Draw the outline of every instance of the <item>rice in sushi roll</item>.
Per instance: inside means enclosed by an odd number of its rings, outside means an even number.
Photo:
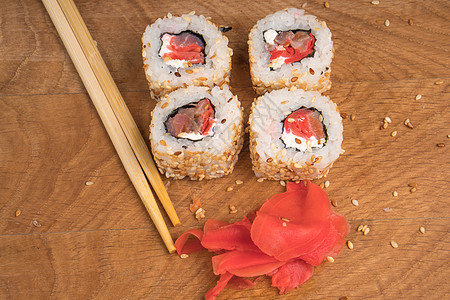
[[[229,83],[232,50],[228,46],[228,38],[219,31],[217,26],[203,16],[191,13],[177,17],[169,15],[147,27],[142,38],[143,47],[142,52],[144,67],[150,90],[151,96],[157,100],[162,96],[181,87],[194,86],[207,86],[211,88]]]
[[[343,139],[343,131],[342,120],[336,105],[329,98],[314,91],[304,91],[300,89],[292,91],[285,89],[273,91],[258,98],[254,101],[249,118],[250,132],[250,149],[253,169],[257,177],[274,180],[291,180],[296,181],[306,179],[315,179],[326,176],[334,162],[343,151],[341,147]]]
[[[261,20],[250,30],[248,43],[249,51],[250,71],[254,90],[261,95],[268,91],[290,87],[300,88],[304,90],[313,90],[323,93],[331,88],[330,75],[331,70],[330,65],[332,61],[334,50],[330,31],[324,21],[320,21],[314,16],[305,14],[303,9],[290,8],[267,16]]]
[[[206,87],[191,87],[179,89],[163,97],[152,112],[152,119],[150,127],[150,137],[152,152],[160,172],[170,178],[180,179],[187,176],[192,179],[217,178],[231,173],[238,158],[243,142],[243,118],[241,105],[236,96],[232,94],[227,85],[221,87],[215,87],[211,90]]]

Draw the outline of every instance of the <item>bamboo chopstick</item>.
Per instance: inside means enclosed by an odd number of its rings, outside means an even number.
[[[155,199],[139,163],[112,109],[104,92],[95,75],[64,14],[61,8],[56,0],[42,0],[80,76],[104,125],[132,183],[137,191],[149,214],[170,253],[172,253],[176,250],[167,227],[160,212]]]
[[[83,51],[105,94],[108,99],[113,110],[131,146],[143,169],[174,226],[181,224],[178,217],[152,158],[144,141],[109,71],[96,46],[94,41],[87,28],[73,0],[57,0],[69,23]]]

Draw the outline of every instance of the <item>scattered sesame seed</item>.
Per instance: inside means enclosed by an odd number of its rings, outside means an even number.
[[[384,121],[388,123],[392,123],[392,121],[390,117],[386,116],[384,119]]]
[[[364,232],[368,227],[368,225],[365,225],[363,226],[361,231]]]
[[[32,226],[38,227],[38,228],[42,226],[37,220],[33,220],[32,224],[34,225]]]
[[[236,207],[233,205],[229,205],[229,208],[230,212],[228,213],[233,214],[237,212],[237,211]]]
[[[329,2],[324,2],[324,6],[325,8],[329,8],[330,6]]]
[[[410,193],[413,193],[417,191],[417,189],[418,188],[414,187],[410,189]]]
[[[320,188],[324,189],[324,182],[322,182],[321,184],[320,182],[320,186],[319,184]]]
[[[295,119],[293,118],[289,118],[286,120],[290,123],[295,122]]]
[[[16,218],[17,217],[20,216],[22,212],[21,209],[17,209],[15,213]]]
[[[411,27],[413,24],[413,20],[412,19],[408,19],[408,23]]]
[[[362,231],[362,230],[364,226],[364,224],[363,226],[362,224],[358,226],[357,230],[358,232],[361,231]]]
[[[347,119],[347,115],[348,116],[346,113],[342,113],[340,114],[342,119]]]
[[[421,93],[420,95],[419,93],[417,96],[416,94],[415,100],[420,100],[422,97]]]
[[[347,241],[347,245],[350,250],[353,250],[354,246],[352,242],[351,241]]]
[[[358,200],[354,199],[350,202],[355,206],[358,206],[359,204]]]
[[[307,4],[307,2],[304,3],[304,5],[303,3],[301,7],[303,8],[306,8]]]
[[[350,120],[352,121],[356,119],[354,118],[356,118],[354,114],[352,114],[350,116]]]
[[[425,227],[421,226],[419,229],[419,230],[423,235],[425,232]]]
[[[363,232],[364,235],[366,235],[370,232],[370,228],[368,227],[366,228],[365,229]]]
[[[285,186],[286,186],[286,182],[282,180],[279,181],[280,185]]]
[[[285,222],[283,222],[282,225],[283,227],[287,227],[287,223]]]
[[[284,217],[280,217],[280,219],[286,222],[290,222],[290,220]]]
[[[237,180],[234,182],[238,185],[242,184],[244,182],[241,180]]]
[[[445,147],[445,144],[443,143],[439,143],[435,145],[438,147]]]
[[[417,187],[418,184],[414,182],[413,183],[409,183],[408,186],[411,187]]]
[[[375,5],[379,5],[380,2],[377,0],[373,0],[375,1],[371,1],[371,4]]]
[[[329,182],[328,180],[324,182],[324,187],[327,188],[330,186],[330,180]]]
[[[399,245],[394,241],[390,241],[391,246],[394,248],[398,248]]]
[[[388,127],[389,123],[388,122],[384,122],[382,126],[381,125],[381,129],[386,129]]]
[[[227,187],[226,191],[229,192],[233,190],[233,188],[234,187],[230,186],[228,187]]]
[[[389,208],[383,208],[383,211],[387,213],[388,213],[392,210]]]
[[[443,80],[439,80],[435,82],[436,85],[440,85],[444,83],[444,81]]]
[[[395,198],[396,197],[398,196],[398,192],[397,191],[393,191],[392,194]]]
[[[257,182],[263,182],[264,180],[264,178],[259,178],[258,177]]]
[[[449,138],[450,140],[450,133],[448,136],[447,134],[447,138]]]
[[[392,137],[395,137],[397,135],[397,131],[393,131],[391,134]]]
[[[187,254],[181,254],[180,257],[181,259],[185,259],[189,257],[189,255]]]
[[[94,182],[90,181],[88,181],[84,183],[86,184],[84,185],[89,186],[94,184]]]
[[[388,27],[389,25],[390,27],[390,22],[387,18],[384,23],[384,25]]]
[[[327,261],[332,263],[336,260],[332,257],[330,256],[327,256]]]
[[[334,207],[337,207],[338,205],[336,201],[332,200],[331,203]]]

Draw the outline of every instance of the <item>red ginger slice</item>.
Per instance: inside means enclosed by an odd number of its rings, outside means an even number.
[[[299,286],[308,280],[312,276],[313,272],[313,266],[301,260],[296,260],[287,262],[282,266],[278,269],[274,275],[272,275],[272,286],[276,287],[280,290],[280,294],[283,294]]]
[[[228,272],[241,277],[251,277],[263,275],[269,273],[283,265],[285,262],[278,261],[278,260],[261,252],[247,251],[240,251],[234,250],[212,257],[213,272],[217,275]]]
[[[275,195],[264,203],[259,211],[252,225],[251,234],[252,239],[255,244],[261,251],[282,261],[286,261],[307,254],[316,248],[318,244],[322,243],[328,233],[329,225],[330,205],[325,193],[321,188],[307,181],[297,184],[291,182],[287,184],[287,192]]]

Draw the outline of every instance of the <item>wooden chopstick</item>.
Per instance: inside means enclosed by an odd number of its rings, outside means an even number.
[[[116,117],[100,84],[97,79],[62,10],[57,0],[42,0],[80,76],[105,127],[130,179],[132,182],[170,253],[172,253],[176,250],[171,237],[146,178],[132,149],[123,130]]]
[[[105,63],[76,6],[72,0],[57,0],[69,23],[85,55],[103,90],[133,150],[158,197],[174,226],[180,225],[180,221],[173,206],[146,144],[119,91]]]

